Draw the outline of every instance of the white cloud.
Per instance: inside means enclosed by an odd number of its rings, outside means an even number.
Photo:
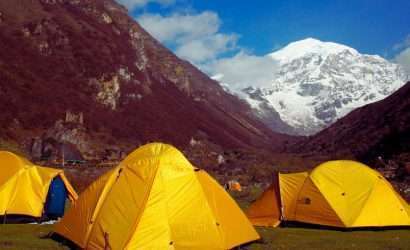
[[[161,42],[171,47],[178,56],[191,62],[210,75],[218,75],[218,81],[230,85],[230,88],[238,90],[250,86],[265,86],[272,81],[276,63],[273,59],[268,56],[257,56],[245,51],[242,47],[237,46],[238,34],[227,34],[220,31],[222,23],[217,13],[209,11],[205,11],[200,13],[176,13],[166,16],[158,14],[147,13],[137,17],[137,21],[152,35]],[[237,53],[232,57],[225,57],[227,52]]]
[[[168,42],[178,40],[191,40],[200,38],[218,32],[220,25],[220,21],[218,15],[213,12],[206,11],[199,14],[187,14],[175,13],[169,16],[163,16],[159,14],[145,14],[137,18],[138,22],[156,38],[162,42]]]
[[[393,49],[397,51],[398,50],[400,50],[410,47],[410,33],[402,42],[398,43],[393,46]]]
[[[176,0],[119,0],[117,1],[127,7],[130,11],[134,10],[135,8],[142,7],[152,2],[153,3],[157,3],[163,5],[170,5],[174,3],[175,3]]]
[[[410,75],[410,47],[404,50],[395,57],[394,61],[401,65],[408,74]]]
[[[212,74],[217,76],[218,81],[229,85],[231,89],[240,90],[248,86],[261,87],[265,86],[271,82],[277,65],[277,62],[268,56],[259,56],[253,55],[244,51],[241,51],[231,58],[225,58],[215,61],[207,66],[205,70]]]
[[[176,54],[182,58],[188,60],[197,65],[203,64],[209,61],[217,58],[222,54],[236,49],[236,44],[238,37],[236,34],[226,34],[219,32],[221,21],[216,13],[210,11],[206,11],[198,14],[175,13],[169,16],[164,16],[157,14],[144,14],[137,18],[138,22],[153,36],[160,41],[173,47]]]
[[[224,53],[235,49],[236,47],[237,35],[216,34],[212,34],[214,35],[207,36],[181,44],[176,50],[176,54],[182,58],[188,60],[197,64],[207,62],[210,60],[214,60],[219,55]]]

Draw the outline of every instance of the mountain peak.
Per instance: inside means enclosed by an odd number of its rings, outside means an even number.
[[[294,42],[281,49],[269,55],[276,62],[276,67],[269,73],[272,78],[263,85],[252,85],[247,88],[242,89],[239,95],[246,100],[255,109],[257,114],[275,131],[308,135],[313,134],[330,125],[354,109],[382,99],[391,94],[405,83],[408,77],[399,65],[390,62],[379,56],[361,54],[354,49],[344,45],[332,42],[325,42],[312,38],[309,38]],[[275,127],[277,123],[271,122],[278,118],[293,129],[293,131],[284,126],[285,130]]]
[[[322,56],[322,57],[326,57],[331,54],[336,54],[344,51],[348,51],[352,54],[358,54],[358,52],[354,49],[345,45],[340,44],[332,42],[326,42],[313,38],[307,38],[302,40],[296,41],[289,44],[285,47],[277,51],[270,54],[273,59],[278,60],[282,62],[286,61],[290,61],[309,55],[314,54],[318,54]]]

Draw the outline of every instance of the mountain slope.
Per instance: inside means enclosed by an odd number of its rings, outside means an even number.
[[[111,0],[17,0],[1,0],[0,5],[0,112],[1,137],[17,141],[42,158],[46,152],[54,151],[57,143],[71,143],[90,159],[105,153],[105,148],[118,146],[120,151],[148,141],[160,140],[186,146],[192,138],[204,140],[226,147],[274,147],[272,141],[279,143],[285,136],[273,133],[253,116],[248,105],[234,96],[227,93],[214,81],[188,63],[178,58],[154,39],[129,17],[125,8]]]
[[[292,147],[298,152],[314,152],[315,154],[330,155],[334,158],[350,157],[367,161],[373,160],[380,156],[383,158],[390,158],[391,156],[410,152],[410,82],[409,82],[393,94],[383,100],[357,109],[347,115],[328,128],[322,131],[316,135],[306,139],[304,142]]]
[[[266,74],[273,74],[271,82],[267,82],[265,86],[254,87],[250,82],[249,88],[232,90],[249,102],[256,111],[273,130],[289,133],[307,135],[313,134],[330,125],[357,107],[380,100],[391,94],[405,83],[408,77],[400,67],[378,56],[361,54],[354,49],[340,44],[308,38],[288,45],[280,50],[268,55],[271,59],[277,62],[277,68]],[[271,116],[272,111],[278,113],[281,120],[292,128],[280,127],[275,127],[273,120],[277,121],[279,117]]]

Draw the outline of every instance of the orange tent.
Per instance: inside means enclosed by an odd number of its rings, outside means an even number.
[[[55,179],[61,179],[62,183],[67,191],[67,198],[74,202],[77,198],[77,194],[65,176],[63,170],[38,166],[32,163],[26,159],[10,152],[0,150],[0,216],[28,216],[36,218],[42,217],[46,212],[47,205],[49,205],[50,200],[53,196],[57,196],[57,193],[51,192]],[[64,209],[65,196],[61,206]]]
[[[270,187],[264,192],[260,198],[251,205],[247,214],[254,226],[277,226],[282,221],[295,221],[307,223],[347,228],[362,227],[410,226],[410,211],[408,205],[381,174],[363,164],[352,161],[343,160],[327,162],[318,166],[311,173],[280,174]]]
[[[98,179],[85,190],[74,205],[56,226],[55,231],[60,235],[72,241],[82,248],[89,249],[182,249],[230,249],[241,244],[258,239],[258,235],[245,215],[233,200],[217,182],[204,171],[193,167],[180,151],[169,145],[154,143],[140,147],[132,153],[116,167]]]

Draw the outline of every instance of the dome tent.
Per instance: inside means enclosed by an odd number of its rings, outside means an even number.
[[[118,166],[101,177],[88,187],[80,196],[78,202],[72,207],[55,227],[55,232],[83,249],[230,249],[241,244],[258,239],[258,235],[244,214],[222,187],[203,170],[195,169],[183,155],[172,146],[158,143],[152,143],[139,148],[126,157]]]
[[[408,204],[404,200],[381,174],[361,163],[345,160],[325,162],[309,173],[279,174],[277,179],[262,195],[259,199],[252,204],[247,213],[252,223],[259,226],[277,226],[282,221],[292,221],[345,228],[403,226],[410,226],[410,212]]]
[[[10,152],[4,151],[0,151],[0,167],[1,171],[0,178],[0,212],[3,222],[11,221],[10,219],[17,221],[45,217],[52,218],[63,216],[66,197],[73,201],[77,200],[77,195],[65,176],[63,170],[43,167],[35,165],[26,159]]]

